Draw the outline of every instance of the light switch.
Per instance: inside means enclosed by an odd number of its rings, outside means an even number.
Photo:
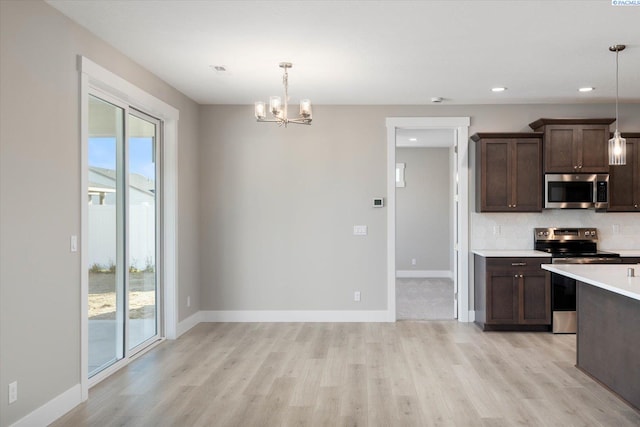
[[[353,235],[355,235],[362,236],[367,235],[368,230],[366,225],[354,225],[353,230]]]
[[[77,252],[78,248],[77,242],[78,243],[77,235],[72,235],[70,239],[70,251],[73,252]]]

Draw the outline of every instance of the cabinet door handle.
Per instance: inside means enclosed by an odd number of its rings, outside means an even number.
[[[579,164],[578,169],[582,169],[582,167],[584,166],[580,165]]]
[[[512,262],[511,265],[514,266],[525,266],[528,264],[525,262]]]
[[[574,166],[574,170],[577,170],[578,168],[578,166]]]
[[[523,278],[523,275],[521,274],[518,276],[521,278]]]
[[[638,204],[635,204],[634,207],[637,208],[638,208]]]
[[[517,273],[516,275],[515,273],[514,278],[518,278],[519,277]]]

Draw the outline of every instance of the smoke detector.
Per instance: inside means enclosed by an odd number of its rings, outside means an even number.
[[[432,103],[441,103],[443,102],[443,98],[441,97],[432,97],[431,100]]]

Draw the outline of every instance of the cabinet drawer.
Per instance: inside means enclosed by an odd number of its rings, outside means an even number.
[[[551,263],[551,258],[534,258],[487,258],[487,270],[540,270],[542,264]]]

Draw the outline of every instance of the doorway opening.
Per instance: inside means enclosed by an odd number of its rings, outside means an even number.
[[[454,319],[456,315],[454,273],[454,246],[455,206],[454,195],[457,191],[454,178],[456,154],[453,143],[455,135],[454,130],[396,129],[396,165],[404,171],[403,181],[396,184],[396,312],[398,320],[435,320]]]
[[[452,317],[464,322],[469,322],[469,257],[468,253],[469,231],[468,182],[469,178],[468,159],[468,127],[471,120],[467,117],[444,117],[416,118],[387,118],[387,155],[388,197],[387,252],[388,315],[391,322],[404,316],[398,316],[397,280],[401,278],[436,280],[451,279],[453,299],[442,303],[451,307]],[[407,236],[407,231],[398,229],[398,219],[407,216],[407,207],[398,204],[406,194],[399,195],[399,191],[406,190],[409,183],[408,164],[399,160],[406,155],[398,150],[407,149],[441,149],[440,156],[446,157],[448,179],[431,184],[442,189],[445,185],[446,199],[434,203],[446,204],[438,214],[438,220],[450,224],[441,236],[426,243],[429,237],[424,237],[412,251],[422,250],[423,264],[419,263],[419,258],[409,255],[410,246],[397,241],[399,235]],[[432,282],[446,293],[446,283]],[[445,241],[451,249],[443,251],[439,243]],[[439,250],[444,253],[444,257],[434,254]],[[421,153],[414,151],[413,158]],[[419,225],[408,225],[415,228]]]

